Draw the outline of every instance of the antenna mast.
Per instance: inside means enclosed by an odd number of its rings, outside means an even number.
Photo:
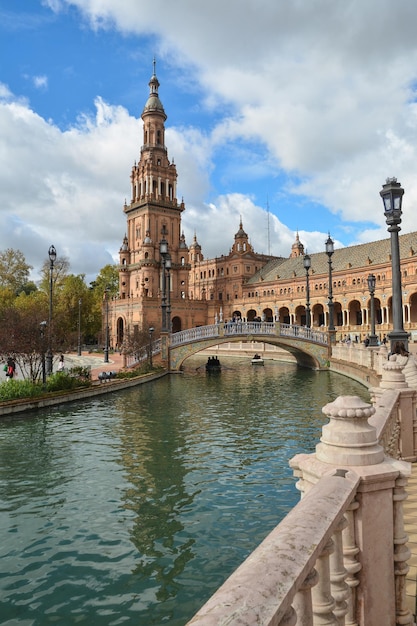
[[[270,230],[269,211],[269,201],[267,196],[267,239],[268,253],[269,257],[271,255],[270,244]]]

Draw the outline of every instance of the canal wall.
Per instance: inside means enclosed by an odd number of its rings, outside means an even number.
[[[34,411],[61,405],[61,404],[89,399],[106,394],[120,391],[158,379],[169,374],[167,371],[161,371],[127,379],[116,379],[107,381],[102,383],[96,382],[91,387],[83,388],[68,392],[58,393],[27,399],[21,399],[0,403],[0,418],[6,416],[17,415],[29,411]]]

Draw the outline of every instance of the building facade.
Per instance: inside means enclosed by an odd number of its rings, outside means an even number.
[[[119,254],[119,294],[107,304],[106,319],[109,329],[110,347],[121,349],[136,332],[154,328],[157,336],[161,330],[176,331],[238,318],[250,321],[255,319],[305,325],[309,308],[312,327],[325,328],[329,325],[329,276],[332,276],[333,316],[337,339],[347,336],[360,341],[371,331],[370,295],[368,285],[368,274],[374,274],[376,283],[374,296],[376,333],[381,339],[392,327],[392,283],[390,239],[334,250],[329,268],[329,258],[325,251],[310,255],[311,265],[308,276],[304,266],[304,248],[297,233],[289,258],[275,257],[256,253],[241,220],[228,253],[212,259],[205,259],[196,235],[188,247],[181,225],[181,216],[185,208],[184,202],[177,199],[177,173],[175,164],[169,160],[165,139],[166,114],[159,96],[159,83],[155,69],[149,83],[150,92],[142,113],[143,139],[138,161],[134,163],[130,174],[131,200],[122,207],[126,218],[126,231]],[[417,232],[400,235],[400,247],[404,328],[413,334],[417,329]]]

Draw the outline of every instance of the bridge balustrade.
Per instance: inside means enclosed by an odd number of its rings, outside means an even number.
[[[328,333],[301,326],[297,326],[275,322],[265,322],[229,321],[188,329],[167,335],[164,340],[158,339],[152,343],[152,355],[158,355],[163,349],[163,342],[165,350],[201,340],[224,337],[240,336],[253,338],[263,336],[293,338],[303,341],[304,340],[325,346],[329,344]],[[134,353],[126,355],[126,363],[128,367],[132,367],[145,361],[149,356],[149,346],[145,346]]]
[[[126,366],[131,367],[146,362],[149,358],[149,349],[151,345],[151,347],[153,356],[159,354],[161,351],[161,339],[157,339],[147,346],[143,346],[133,353],[131,354],[126,354]]]
[[[276,324],[273,322],[257,322],[231,321],[224,324],[224,335],[227,336],[239,334],[240,335],[276,335]]]
[[[190,342],[208,338],[216,337],[220,336],[219,324],[215,324],[213,325],[203,326],[184,330],[170,335],[170,344],[172,347],[184,344]]]
[[[279,335],[285,337],[293,337],[307,340],[324,345],[327,345],[329,342],[329,338],[327,332],[301,326],[279,323]]]
[[[285,626],[326,624],[330,626],[390,624],[414,625],[413,616],[407,607],[405,586],[410,554],[404,527],[402,503],[407,496],[405,489],[411,468],[409,463],[388,457],[378,438],[389,447],[400,437],[408,437],[414,422],[415,406],[406,410],[410,389],[395,389],[394,377],[388,367],[385,382],[388,388],[375,392],[378,402],[378,409],[352,396],[341,397],[322,409],[330,421],[323,429],[323,434],[314,454],[299,454],[289,462],[299,480],[298,486],[304,497],[195,615],[186,626],[219,626],[226,623],[244,626]],[[403,393],[406,401],[405,406],[401,406]],[[370,422],[376,417],[377,428]]]

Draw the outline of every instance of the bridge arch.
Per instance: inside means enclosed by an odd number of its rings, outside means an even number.
[[[294,356],[298,365],[304,367],[316,370],[328,369],[328,351],[327,347],[322,346],[317,350],[318,346],[314,344],[310,345],[311,351],[305,346],[297,345],[297,342],[288,338],[269,338],[253,335],[248,341],[261,342],[276,346],[286,350]],[[242,342],[242,337],[231,338],[227,336],[193,342],[176,347],[170,349],[170,369],[174,371],[180,370],[184,362],[190,357],[195,355],[204,350],[208,350],[212,347],[224,343]]]
[[[329,368],[329,347],[326,334],[303,327],[267,323],[239,322],[220,325],[220,324],[188,330],[165,337],[166,345],[162,349],[169,359],[169,366],[172,371],[180,370],[183,363],[186,359],[202,351],[223,343],[235,343],[243,341],[254,342],[261,342],[280,347],[293,355],[300,366],[321,370]]]

